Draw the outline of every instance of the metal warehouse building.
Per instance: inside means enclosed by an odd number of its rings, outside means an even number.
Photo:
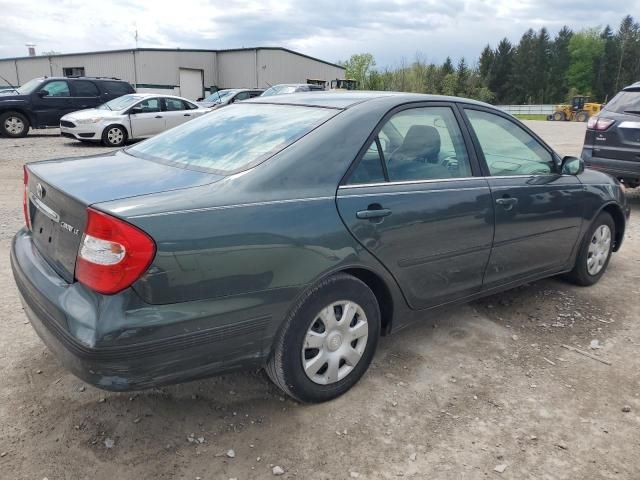
[[[306,83],[308,79],[322,80],[343,79],[345,72],[344,67],[283,48],[275,47],[260,47],[226,50],[153,49],[148,48],[13,58],[0,59],[0,74],[5,80],[0,79],[0,85],[4,86],[8,82],[16,87],[36,77],[49,76],[92,76],[115,77],[128,81],[140,92],[172,93],[192,99],[203,97],[214,88],[264,88],[281,83]]]

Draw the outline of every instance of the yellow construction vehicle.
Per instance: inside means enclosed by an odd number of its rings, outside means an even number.
[[[592,116],[598,114],[601,110],[603,105],[598,103],[589,102],[589,96],[573,96],[571,104],[566,104],[556,105],[554,113],[548,117],[549,120],[558,121],[571,121],[586,122]]]
[[[358,82],[353,79],[336,79],[331,81],[331,90],[356,90],[358,86]]]

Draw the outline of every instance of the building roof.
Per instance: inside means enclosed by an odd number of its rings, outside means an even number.
[[[145,48],[123,49],[84,52],[64,53],[53,55],[43,55],[15,57],[1,58],[0,61],[30,60],[34,59],[67,57],[68,56],[91,55],[121,53],[128,53],[149,51],[156,52],[193,52],[216,53],[262,50],[278,50],[299,56],[328,65],[345,70],[343,66],[323,60],[283,47],[247,47],[233,49],[182,49],[178,48],[174,49],[164,48]]]

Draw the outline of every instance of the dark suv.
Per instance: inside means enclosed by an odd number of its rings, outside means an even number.
[[[0,135],[11,137],[21,137],[26,136],[30,128],[37,128],[58,127],[61,117],[71,112],[83,109],[92,108],[123,95],[135,92],[132,86],[125,81],[113,78],[93,77],[78,77],[74,78],[58,77],[45,77],[31,80],[20,87],[0,93]]]
[[[582,157],[588,167],[605,172],[619,179],[632,189],[640,185],[640,81],[630,86],[625,88],[606,105],[599,115],[590,118],[583,148]]]

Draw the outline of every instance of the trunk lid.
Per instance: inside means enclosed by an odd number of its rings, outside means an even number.
[[[186,188],[212,183],[222,178],[212,174],[188,170],[134,157],[119,151],[112,154],[89,157],[46,161],[28,164],[28,185],[27,200],[34,245],[43,257],[66,282],[73,283],[76,259],[86,222],[86,210],[91,204],[167,191]]]

